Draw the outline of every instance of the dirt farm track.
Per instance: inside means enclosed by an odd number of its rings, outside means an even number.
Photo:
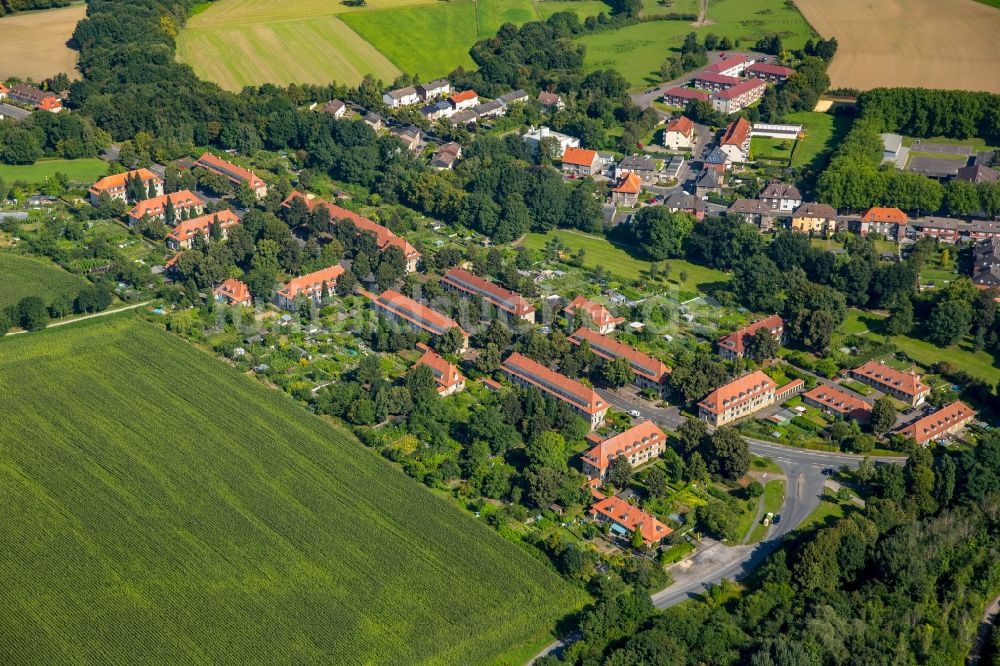
[[[823,37],[836,36],[840,46],[829,70],[832,86],[865,89],[883,86],[902,87],[919,86],[932,88],[980,90],[1000,93],[1000,10],[971,0],[794,0],[805,17]]]

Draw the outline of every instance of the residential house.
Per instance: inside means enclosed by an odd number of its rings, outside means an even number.
[[[565,103],[560,95],[546,91],[542,91],[538,94],[537,101],[543,108],[561,110],[565,108]]]
[[[750,133],[751,125],[745,118],[741,117],[729,124],[719,144],[719,148],[731,162],[748,162],[751,140]]]
[[[597,152],[592,150],[580,148],[566,148],[562,156],[561,163],[561,168],[564,173],[579,176],[590,176],[594,174],[598,171],[599,163]]]
[[[423,99],[414,85],[405,87],[383,93],[383,102],[390,108],[395,109],[413,105],[419,103]]]
[[[716,110],[728,115],[739,111],[762,99],[767,84],[763,80],[751,79],[739,83],[729,88],[712,94],[711,103]]]
[[[597,500],[590,509],[591,517],[601,522],[610,523],[612,531],[626,538],[636,531],[641,534],[644,544],[648,547],[654,547],[674,531],[655,517],[639,508],[616,496],[612,496]],[[598,497],[604,497],[598,493]]]
[[[615,178],[621,178],[630,173],[635,173],[646,183],[655,182],[658,176],[658,172],[656,162],[648,157],[635,155],[623,157],[618,163],[615,168],[614,174]]]
[[[505,115],[507,108],[500,100],[492,100],[478,105],[474,109],[477,115],[477,120],[482,120],[490,118],[496,118]]]
[[[188,190],[182,190],[177,192],[164,195],[138,202],[128,213],[128,221],[130,226],[134,226],[145,216],[162,220],[166,225],[173,226],[181,220],[182,215],[193,216],[201,215],[204,208],[204,203],[199,197]],[[166,210],[168,200],[172,204],[174,211],[174,220],[166,220]]]
[[[478,112],[474,109],[468,109],[459,111],[450,116],[449,121],[454,127],[473,124],[478,120]]]
[[[703,166],[707,169],[712,169],[716,171],[720,174],[724,174],[725,171],[731,169],[732,161],[728,154],[719,147],[712,149],[709,153],[703,160]]]
[[[579,294],[563,309],[563,313],[567,320],[572,325],[577,310],[582,311],[589,319],[589,323],[593,325],[598,332],[605,335],[614,331],[617,325],[626,320],[622,317],[615,317],[601,304],[589,300]],[[576,326],[582,326],[584,322],[576,322]]]
[[[640,423],[620,433],[603,440],[582,456],[582,466],[584,475],[603,484],[612,461],[617,458],[625,457],[634,468],[640,466],[656,459],[665,452],[667,436],[652,420],[645,420]]]
[[[362,294],[370,300],[374,309],[388,319],[405,325],[414,330],[427,333],[435,340],[453,328],[458,328],[462,335],[463,340],[459,351],[465,351],[468,347],[468,341],[469,335],[452,319],[439,312],[416,301],[394,290],[386,290],[377,296],[363,290]]]
[[[713,169],[706,169],[701,171],[695,180],[695,193],[699,198],[703,198],[710,194],[722,194],[723,176]]]
[[[373,129],[376,133],[380,131],[384,128],[384,122],[382,118],[379,114],[372,112],[367,112],[363,118],[363,122]]]
[[[992,238],[978,243],[973,249],[973,257],[972,280],[977,287],[984,288],[1000,287],[1000,239]]]
[[[694,147],[695,139],[694,123],[690,119],[682,115],[668,122],[665,128],[663,138],[663,144],[667,149],[676,151],[683,150],[689,150]]]
[[[504,94],[497,99],[506,106],[527,102],[530,98],[527,92],[521,88]]]
[[[603,422],[609,406],[593,389],[554,371],[547,367],[515,351],[501,364],[501,371],[515,384],[534,387],[571,407],[589,423],[591,429],[597,429]]]
[[[466,383],[466,379],[455,365],[451,363],[422,343],[418,343],[416,348],[424,350],[423,355],[415,362],[414,367],[425,365],[430,368],[437,384],[437,392],[440,397],[446,397],[464,390]]]
[[[785,81],[794,73],[794,69],[778,65],[760,62],[755,62],[747,67],[744,72],[744,75],[749,78],[760,79],[770,83],[777,83]]]
[[[798,207],[794,212],[791,221],[791,228],[801,233],[831,235],[838,230],[838,222],[836,209],[827,204],[808,202]]]
[[[239,224],[240,220],[232,210],[224,210],[179,222],[170,232],[166,238],[166,244],[171,250],[178,251],[189,249],[194,245],[195,238],[199,235],[206,241],[210,241],[212,225],[218,224],[223,240],[227,237],[230,229]]]
[[[720,427],[741,418],[748,416],[774,403],[776,383],[762,371],[757,370],[732,381],[713,391],[698,403],[700,418],[715,427]]]
[[[735,77],[722,75],[704,71],[696,75],[692,80],[692,84],[697,88],[714,92],[726,90],[739,84],[742,80]]]
[[[731,55],[701,69],[702,73],[709,73],[732,77],[736,77],[743,74],[746,68],[754,64],[754,60],[742,55]]]
[[[662,98],[662,102],[670,106],[685,108],[690,101],[709,101],[709,94],[703,91],[685,87],[678,86],[666,90]]]
[[[975,184],[986,183],[995,183],[1000,177],[1000,173],[992,168],[984,165],[976,164],[977,165],[966,166],[959,169],[956,176],[957,179]]]
[[[25,84],[17,84],[10,87],[7,97],[13,101],[22,104],[30,106],[37,110],[46,111],[54,113],[58,113],[63,109],[62,104],[57,95],[49,91],[44,91],[36,87]]]
[[[128,198],[128,186],[130,181],[137,178],[143,187],[143,199],[148,198],[151,191],[154,196],[162,196],[164,192],[164,181],[149,170],[144,168],[103,177],[92,185],[88,190],[91,203],[96,207],[99,203],[101,194],[106,194],[112,199],[127,202]]]
[[[443,79],[435,79],[433,81],[415,86],[416,91],[422,101],[429,101],[449,95],[451,91],[451,87],[449,82]]]
[[[321,112],[332,115],[334,118],[339,119],[343,118],[346,114],[347,110],[346,104],[342,101],[338,99],[334,99],[327,102],[322,108]]]
[[[930,414],[903,426],[895,431],[898,434],[914,439],[918,445],[925,446],[930,442],[961,431],[976,415],[975,411],[961,401],[956,401]]]
[[[1000,222],[996,222],[981,220],[973,220],[968,222],[959,219],[930,216],[911,221],[911,225],[917,238],[929,236],[941,242],[954,244],[965,241],[972,241],[977,242],[1000,237]]]
[[[237,185],[246,183],[259,200],[267,196],[267,186],[264,181],[249,170],[226,161],[206,151],[196,160],[195,165],[226,177],[232,184]]]
[[[727,360],[733,360],[746,357],[747,352],[747,346],[759,329],[766,329],[780,346],[784,340],[784,333],[783,318],[775,314],[752,323],[728,335],[721,337],[718,341],[718,351],[720,356]]]
[[[450,291],[466,298],[478,297],[491,306],[510,317],[523,320],[530,323],[535,323],[536,309],[529,301],[519,294],[501,287],[460,268],[455,267],[449,270],[442,278],[440,284],[446,291]]]
[[[762,231],[769,231],[773,228],[776,216],[769,206],[759,199],[738,199],[730,205],[727,211],[729,214],[742,216],[745,222],[755,225]]]
[[[454,165],[461,156],[462,148],[460,144],[454,142],[450,142],[439,147],[432,156],[430,163],[431,167],[439,170],[452,169]]]
[[[634,172],[626,172],[611,189],[611,203],[617,206],[632,207],[637,206],[640,193],[642,190],[642,180],[638,173]]]
[[[672,212],[682,211],[691,214],[698,220],[704,219],[705,214],[705,206],[703,201],[698,197],[694,195],[683,194],[682,192],[675,192],[666,199],[662,204]]]
[[[818,384],[815,388],[803,394],[802,399],[804,403],[846,420],[854,420],[860,423],[867,423],[871,415],[871,405],[850,391],[826,384]]]
[[[338,264],[292,279],[276,292],[276,304],[281,308],[287,310],[296,310],[296,301],[300,298],[307,298],[317,305],[321,303],[325,286],[328,296],[333,294],[340,276],[344,273],[345,269]]]
[[[626,358],[635,375],[634,384],[640,388],[650,388],[660,393],[664,391],[667,379],[671,371],[663,362],[654,357],[589,328],[580,326],[569,338],[570,342],[581,344],[586,341],[595,355],[607,361],[617,358]]]
[[[451,104],[446,100],[437,100],[421,108],[420,114],[430,121],[435,121],[444,118],[450,117],[454,114],[454,110]]]
[[[238,305],[246,307],[252,307],[252,298],[248,286],[244,283],[234,278],[230,277],[225,280],[217,287],[213,290],[213,294],[216,301],[224,302],[230,305]]]
[[[451,94],[448,99],[455,111],[461,111],[474,108],[479,104],[479,96],[473,89]]]
[[[391,129],[391,133],[402,141],[402,142],[409,152],[419,152],[420,147],[421,135],[420,129],[413,125],[409,125],[404,127]]]
[[[867,210],[860,218],[860,234],[865,237],[870,233],[877,233],[888,239],[901,240],[905,234],[905,228],[908,222],[906,214],[898,208],[882,207],[874,207]]]
[[[852,370],[850,374],[855,379],[897,399],[911,406],[922,404],[929,393],[930,389],[915,372],[898,370],[879,362],[872,360]]]
[[[764,189],[759,196],[759,199],[769,206],[772,211],[776,211],[790,213],[802,204],[802,195],[795,185],[783,183],[779,181],[771,181]]]
[[[570,148],[578,148],[581,142],[575,137],[560,133],[552,130],[546,126],[542,126],[537,128],[532,127],[521,137],[532,146],[532,151],[537,153],[538,147],[542,140],[551,137],[558,141],[560,155]]]

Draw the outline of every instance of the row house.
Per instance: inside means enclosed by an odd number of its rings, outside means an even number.
[[[456,111],[461,111],[474,108],[479,105],[479,95],[473,90],[467,90],[450,95],[448,100]]]
[[[735,86],[741,82],[739,78],[711,73],[707,73],[703,72],[695,76],[692,80],[692,85],[697,88],[714,92],[726,90]]]
[[[287,310],[296,310],[296,300],[302,297],[307,298],[315,304],[321,304],[325,287],[328,295],[333,293],[339,279],[346,269],[338,264],[292,279],[276,292],[276,304],[281,308]]]
[[[775,403],[775,382],[763,372],[758,370],[730,382],[713,391],[698,403],[699,417],[711,425],[717,427],[723,426],[736,420],[750,415]]]
[[[262,179],[249,170],[226,161],[206,151],[196,160],[195,165],[225,177],[234,185],[247,184],[258,200],[267,196],[267,184]]]
[[[802,204],[802,195],[795,185],[783,183],[779,181],[771,181],[759,195],[759,199],[764,202],[770,207],[772,211],[778,211],[786,213],[791,213]]]
[[[571,327],[577,311],[583,312],[598,332],[605,335],[614,331],[617,325],[625,320],[623,317],[615,317],[602,305],[578,295],[564,308],[563,313]],[[581,326],[583,322],[578,322],[575,326]]]
[[[1000,240],[994,237],[976,244],[973,251],[972,281],[978,288],[987,288],[1000,287]]]
[[[32,107],[37,110],[46,111],[54,113],[60,112],[63,108],[62,104],[57,95],[49,91],[44,91],[36,87],[25,84],[17,84],[10,87],[7,96],[14,101]]]
[[[92,205],[97,206],[102,194],[106,194],[112,199],[127,202],[128,198],[128,186],[130,181],[137,178],[141,183],[145,194],[144,199],[152,193],[153,197],[162,196],[164,192],[164,181],[145,167],[131,171],[107,176],[94,183],[88,190],[89,195]]]
[[[641,534],[644,544],[648,547],[656,546],[672,533],[672,529],[660,521],[654,516],[616,496],[604,497],[595,491],[598,500],[590,508],[591,517],[600,522],[609,523],[612,531],[624,537],[628,536],[637,531]]]
[[[729,124],[720,142],[719,148],[731,162],[748,162],[751,140],[751,124],[745,118],[741,117]]]
[[[530,323],[535,323],[536,309],[529,301],[519,294],[501,287],[460,268],[455,267],[448,271],[442,278],[440,284],[445,290],[456,293],[464,298],[477,297],[512,318],[520,319]]]
[[[531,98],[524,89],[518,89],[504,94],[496,99],[506,106],[511,106],[515,104],[525,103]]]
[[[829,236],[839,230],[837,211],[828,204],[809,202],[803,204],[795,210],[791,219],[791,229],[808,234],[820,234]]]
[[[693,149],[695,138],[694,123],[688,118],[682,115],[669,121],[666,126],[663,137],[663,144],[667,149],[676,151]]]
[[[230,277],[225,280],[217,287],[213,291],[213,295],[216,301],[225,303],[231,305],[238,305],[246,307],[252,307],[252,300],[248,285],[237,279]]]
[[[872,207],[862,214],[857,224],[857,232],[864,236],[873,233],[877,233],[888,239],[895,240],[901,240],[905,235],[905,230],[908,220],[906,214],[898,208],[888,207]]]
[[[437,385],[437,392],[440,397],[446,397],[464,390],[466,385],[466,379],[455,365],[451,363],[422,343],[418,343],[417,348],[423,350],[423,354],[413,366],[418,367],[424,365],[430,368]]]
[[[440,100],[431,103],[421,108],[420,112],[428,121],[435,121],[444,118],[449,118],[454,114],[454,110],[450,103],[446,100]]]
[[[617,358],[626,358],[635,376],[634,383],[640,388],[649,388],[661,393],[665,390],[667,379],[671,371],[662,361],[614,339],[588,328],[581,327],[569,337],[569,341],[578,345],[586,341],[594,354],[607,361]]]
[[[802,392],[805,388],[805,381],[797,378],[792,380],[786,384],[775,389],[775,403],[779,404],[788,400]]]
[[[451,85],[447,80],[441,79],[436,79],[427,83],[419,84],[415,86],[416,91],[422,101],[428,101],[446,96],[451,93]]]
[[[852,392],[826,384],[820,384],[802,395],[802,399],[805,404],[818,408],[826,413],[834,415],[846,420],[854,420],[860,423],[867,423],[871,415],[871,405]]]
[[[901,401],[911,406],[922,404],[931,390],[914,371],[901,371],[873,360],[853,369],[850,373],[853,378]]]
[[[780,346],[784,340],[784,327],[783,318],[775,314],[760,320],[756,321],[721,338],[717,341],[719,355],[726,360],[733,360],[746,357],[747,352],[747,346],[759,329],[766,329]]]
[[[187,189],[141,201],[136,204],[128,213],[128,221],[130,226],[134,226],[146,216],[163,221],[166,225],[173,226],[178,223],[185,214],[189,217],[201,215],[204,209],[204,202],[196,195]],[[168,200],[172,204],[174,211],[174,219],[167,221],[167,204]]]
[[[667,436],[652,420],[646,420],[622,432],[600,441],[596,446],[582,456],[583,473],[589,478],[603,483],[611,463],[615,458],[625,457],[634,468],[656,459],[665,452]]]
[[[593,176],[599,169],[601,164],[597,151],[575,147],[570,147],[565,149],[561,161],[561,169],[563,173],[579,176]]]
[[[914,439],[918,445],[925,446],[930,442],[961,431],[976,416],[976,412],[961,401],[956,401],[930,414],[903,426],[894,432],[898,434]]]
[[[414,105],[424,100],[415,86],[407,86],[405,87],[389,91],[383,94],[382,98],[385,105],[390,108],[395,109]]]
[[[760,62],[755,62],[747,67],[744,72],[744,76],[751,78],[760,79],[770,83],[779,83],[785,81],[794,73],[794,69],[778,65]]]
[[[721,59],[717,62],[704,67],[701,72],[733,77],[737,77],[743,74],[748,67],[754,64],[754,60],[742,55],[735,55]]]
[[[1000,222],[981,220],[973,220],[968,222],[957,219],[931,216],[912,221],[911,225],[915,232],[917,238],[928,236],[945,243],[957,243],[968,240],[979,242],[986,240],[1000,237]]]
[[[738,199],[730,205],[727,211],[728,214],[741,216],[745,222],[755,225],[762,231],[770,231],[773,227],[777,216],[769,206],[759,199]]]
[[[579,414],[589,423],[592,430],[598,428],[603,422],[609,406],[594,389],[567,377],[515,351],[501,364],[501,371],[515,384],[534,387],[566,404]]]
[[[767,84],[763,81],[758,79],[750,79],[739,83],[722,91],[714,93],[710,98],[714,109],[728,115],[735,113],[762,99]]]
[[[195,238],[200,235],[206,242],[210,240],[212,226],[218,224],[222,239],[228,238],[229,229],[239,224],[240,220],[232,210],[225,210],[204,215],[181,222],[169,232],[166,238],[166,245],[175,252],[190,249],[194,244]]]
[[[467,350],[469,335],[452,319],[439,312],[416,301],[394,290],[386,290],[377,296],[368,292],[361,293],[371,301],[374,310],[392,321],[403,324],[414,330],[427,333],[434,341],[453,328],[458,328],[462,335],[463,341],[459,351]]]
[[[709,94],[703,91],[686,87],[676,86],[665,91],[662,100],[666,105],[677,107],[685,107],[692,101],[703,101],[707,102],[709,99]]]

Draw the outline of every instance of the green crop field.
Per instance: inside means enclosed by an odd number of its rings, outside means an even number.
[[[22,298],[29,296],[39,296],[48,303],[54,296],[65,294],[75,297],[81,288],[89,284],[84,278],[69,272],[48,260],[14,254],[7,252],[0,252],[0,309],[15,304]]]
[[[120,315],[0,341],[0,504],[0,568],[4,573],[0,607],[0,663],[264,664],[269,663],[521,663],[548,639],[556,618],[579,607],[582,597],[547,566],[402,474],[346,432],[304,412],[294,401],[245,377],[208,354],[132,315]]]
[[[0,177],[9,184],[18,181],[24,181],[30,183],[40,183],[60,172],[66,175],[71,182],[89,184],[106,175],[108,170],[108,163],[98,158],[82,158],[73,160],[59,159],[48,159],[40,160],[31,165],[16,165],[0,164]]]
[[[610,31],[583,36],[578,40],[587,47],[585,66],[589,69],[611,68],[620,71],[634,87],[643,87],[660,82],[659,67],[671,50],[680,47],[686,34],[695,31],[702,39],[707,32],[737,40],[741,48],[750,48],[760,36],[769,33],[777,33],[782,37],[783,45],[789,48],[801,48],[814,31],[794,6],[779,0],[708,0],[707,18],[711,23],[697,28],[687,21],[657,21],[645,22]]]

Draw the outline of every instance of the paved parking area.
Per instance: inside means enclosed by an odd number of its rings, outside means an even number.
[[[926,142],[917,139],[913,144],[911,150],[918,152],[935,153],[970,156],[974,154],[975,150],[968,146],[955,144]]]
[[[920,155],[910,157],[907,167],[907,171],[934,177],[949,177],[957,175],[959,169],[965,166],[966,162],[958,160],[945,158],[938,158]]]

